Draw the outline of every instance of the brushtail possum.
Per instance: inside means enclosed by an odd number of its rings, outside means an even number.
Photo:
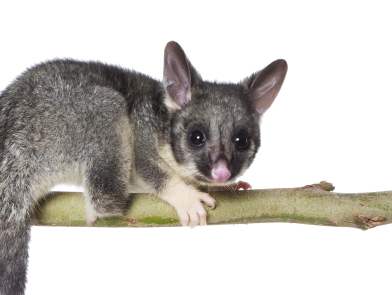
[[[194,226],[206,224],[207,218],[204,205],[214,207],[215,199],[196,188],[201,185],[220,185],[232,183],[252,162],[260,145],[259,132],[260,117],[271,106],[281,87],[288,67],[284,60],[276,60],[262,70],[251,75],[239,83],[221,83],[204,81],[189,61],[182,48],[175,42],[168,42],[164,52],[164,62],[163,81],[157,81],[143,74],[98,62],[83,62],[72,60],[56,60],[43,63],[28,69],[1,93],[0,100],[0,295],[24,294],[30,228],[29,221],[35,203],[57,183],[75,183],[83,186],[86,203],[86,220],[90,225],[99,217],[124,214],[129,204],[128,192],[136,190],[152,192],[174,207],[182,224]]]

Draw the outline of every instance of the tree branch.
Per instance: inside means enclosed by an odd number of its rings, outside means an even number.
[[[392,191],[367,193],[345,194],[332,192],[333,186],[325,181],[320,183],[299,188],[270,189],[264,190],[230,191],[210,192],[217,200],[217,208],[208,211],[208,224],[248,223],[265,222],[288,222],[321,225],[352,227],[367,229],[392,222]],[[126,217],[114,217],[101,219],[96,222],[95,226],[129,226],[133,227],[150,226],[172,226],[179,225],[174,209],[154,196],[146,194],[134,194],[132,198],[132,203]],[[38,207],[36,218],[34,224],[39,225],[69,226],[85,226],[84,201],[80,193],[63,193],[51,193]]]

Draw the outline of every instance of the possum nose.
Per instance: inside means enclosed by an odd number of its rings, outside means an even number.
[[[227,162],[224,160],[219,160],[218,162],[213,165],[211,172],[211,176],[214,181],[219,182],[224,182],[231,178],[231,173],[227,166]]]

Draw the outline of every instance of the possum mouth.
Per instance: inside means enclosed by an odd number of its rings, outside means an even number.
[[[203,175],[197,174],[199,175],[195,175],[194,178],[199,184],[204,185],[228,185],[233,183],[235,177],[232,176],[232,177],[224,182],[219,182],[209,177]]]

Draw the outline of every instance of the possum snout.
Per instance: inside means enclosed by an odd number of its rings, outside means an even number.
[[[211,176],[214,181],[219,182],[225,182],[230,179],[231,175],[231,173],[225,160],[219,160],[218,162],[213,165],[211,172]]]

